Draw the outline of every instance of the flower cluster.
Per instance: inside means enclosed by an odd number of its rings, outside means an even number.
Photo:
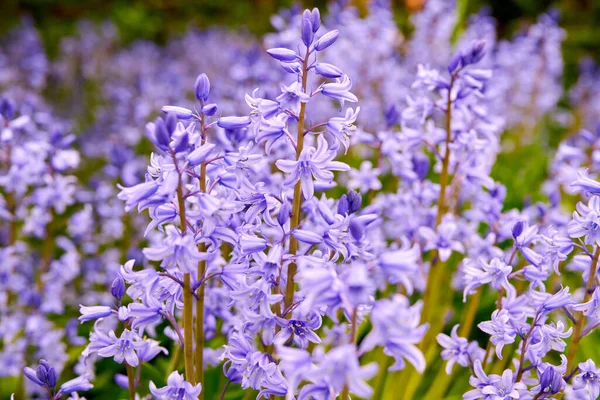
[[[410,19],[415,29],[410,37],[402,36],[386,1],[373,2],[366,12],[335,2],[323,18],[318,9],[285,10],[271,19],[276,30],[260,43],[219,29],[189,33],[160,47],[143,41],[117,51],[118,35],[113,25],[80,24],[78,36],[63,40],[57,60],[48,61],[35,29],[26,22],[12,33],[12,45],[0,48],[0,63],[9,72],[0,75],[0,361],[0,395],[15,393],[16,398],[80,399],[78,392],[88,391],[91,399],[121,388],[132,399],[182,399],[227,398],[242,390],[247,398],[328,399],[370,398],[381,399],[443,398],[455,394],[467,399],[596,399],[600,392],[600,372],[590,350],[592,335],[600,324],[600,292],[597,275],[600,252],[600,186],[598,108],[591,89],[600,81],[597,68],[584,64],[580,80],[568,95],[576,122],[558,147],[535,203],[526,198],[514,209],[512,182],[502,182],[494,170],[507,151],[505,142],[528,143],[539,119],[556,108],[562,93],[561,29],[554,13],[547,14],[512,39],[497,39],[494,19],[483,12],[459,24],[459,13],[452,2],[431,0]],[[59,84],[69,99],[48,104],[41,91]],[[79,91],[79,80],[94,82],[93,101]],[[6,76],[25,82],[12,89]]]

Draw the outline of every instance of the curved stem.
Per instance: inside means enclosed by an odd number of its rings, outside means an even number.
[[[569,374],[573,366],[581,338],[583,337],[582,332],[585,320],[585,317],[582,313],[579,317],[575,326],[567,357],[567,365],[566,374]],[[583,303],[588,302],[591,296],[597,269],[598,263],[600,256],[600,246],[598,246],[595,251],[590,267],[586,284],[585,293]]]
[[[519,368],[515,383],[520,381],[525,371],[524,365],[525,357],[526,352],[529,338],[538,321],[539,313],[535,315],[534,320],[528,331],[523,339],[521,353],[519,361]]]
[[[127,372],[128,382],[129,400],[135,400],[136,391],[135,388],[135,376],[134,372],[133,367],[126,363],[125,362]]]
[[[232,381],[228,380],[225,385],[220,395],[219,400],[223,400],[226,392],[231,382]]]

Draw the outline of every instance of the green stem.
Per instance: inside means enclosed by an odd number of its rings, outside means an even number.
[[[577,320],[571,342],[569,348],[567,359],[567,368],[565,374],[569,375],[572,370],[580,341],[582,337],[581,333],[583,329],[585,320],[585,316],[582,314]],[[592,294],[598,263],[600,256],[600,246],[596,248],[590,267],[588,278],[586,285],[583,303],[588,302]]]
[[[135,400],[136,391],[135,388],[135,376],[134,372],[133,367],[126,363],[125,364],[127,373],[128,381],[129,400]]]
[[[446,143],[445,153],[442,162],[442,168],[440,176],[440,185],[438,201],[438,206],[435,224],[436,229],[442,220],[446,206],[446,190],[448,183],[448,175],[450,155],[451,151],[449,145],[452,139],[451,123],[452,115],[452,103],[451,94],[455,75],[452,75],[448,91],[446,106],[446,136],[445,145]],[[433,312],[437,304],[438,292],[438,285],[441,279],[440,275],[443,273],[444,267],[443,265],[436,266],[433,262],[428,275],[423,301],[424,301],[422,318],[424,321],[431,322]]]
[[[195,384],[193,342],[193,296],[191,284],[191,278],[190,273],[184,273],[183,298],[183,305],[184,347],[185,369],[186,380],[191,383]],[[187,222],[185,208],[185,200],[183,196],[183,190],[181,180],[181,173],[179,173],[179,180],[177,190],[177,196],[179,208],[181,231],[184,236],[187,231]],[[178,164],[174,153],[172,155],[175,165]]]
[[[301,187],[301,183],[299,179],[294,188],[294,195],[292,205],[291,226],[291,230],[297,228],[300,222],[302,198]],[[284,310],[288,308],[293,303],[294,291],[294,279],[297,269],[296,263],[293,262],[288,265],[287,276],[287,283],[285,295]],[[300,107],[297,132],[296,160],[299,159],[303,149],[304,141],[304,130],[306,106],[306,102],[301,102]],[[309,52],[308,48],[303,62],[302,85],[302,90],[306,93],[308,70]],[[292,236],[290,236],[290,253],[296,256],[298,248],[298,241]],[[291,312],[287,314],[286,318],[290,318],[292,314]]]
[[[203,352],[205,343],[204,328],[204,313],[205,283],[202,283],[197,290],[196,305],[196,336],[195,373],[196,383],[204,383],[204,375]],[[204,161],[200,167],[199,188],[202,193],[206,193],[206,164]],[[206,260],[202,260],[198,262],[197,273],[197,282],[202,282],[206,272]],[[203,142],[207,141],[206,140],[205,117],[203,116],[201,123],[201,131]],[[206,253],[206,244],[202,242],[197,246],[200,253]],[[199,395],[199,400],[204,400],[204,390]]]

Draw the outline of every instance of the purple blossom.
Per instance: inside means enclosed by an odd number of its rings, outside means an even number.
[[[149,385],[150,391],[155,399],[175,398],[183,400],[192,400],[197,399],[201,392],[202,388],[201,384],[194,385],[184,380],[184,376],[175,371],[169,375],[167,382],[167,386],[158,389],[155,384],[151,381]]]
[[[305,148],[297,161],[287,160],[279,160],[275,163],[279,169],[289,175],[283,183],[287,186],[292,186],[300,179],[303,196],[306,200],[314,196],[314,184],[313,179],[325,183],[332,181],[334,177],[332,170],[345,171],[350,170],[347,165],[338,161],[333,161],[336,155],[334,151],[330,150],[326,140],[321,136],[318,137],[318,148],[310,147]]]

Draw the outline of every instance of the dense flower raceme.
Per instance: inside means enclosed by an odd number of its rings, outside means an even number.
[[[309,399],[384,398],[443,398],[453,377],[473,375],[459,387],[466,399],[596,398],[600,388],[595,360],[582,358],[584,343],[598,325],[600,297],[596,284],[600,184],[597,180],[595,107],[586,90],[598,73],[588,65],[571,96],[584,127],[560,145],[544,189],[550,201],[507,210],[504,204],[508,189],[490,177],[505,128],[528,129],[555,105],[561,93],[561,32],[554,15],[547,15],[512,40],[496,40],[493,19],[482,13],[471,18],[454,46],[449,45],[459,16],[453,3],[431,0],[412,20],[415,30],[411,38],[402,37],[385,2],[374,2],[364,19],[355,8],[334,4],[322,22],[319,10],[284,11],[271,20],[278,31],[265,38],[267,50],[247,39],[221,31],[195,32],[170,42],[163,48],[144,42],[116,52],[114,27],[81,25],[79,37],[64,41],[58,61],[49,65],[34,29],[25,24],[18,35],[33,51],[23,55],[18,45],[3,48],[0,63],[28,84],[8,90],[0,103],[1,147],[0,203],[2,270],[1,374],[25,376],[27,394],[57,399],[92,389],[94,374],[113,364],[114,379],[131,397],[192,399],[221,395],[239,385],[249,396]],[[57,82],[73,91],[72,102],[63,105],[74,114],[84,101],[75,90],[78,76],[100,82],[93,123],[76,144],[85,155],[81,161],[68,125],[53,116],[38,91]],[[62,330],[55,315],[78,308],[81,315]],[[91,334],[80,357],[69,356],[65,345],[84,346],[77,330]],[[101,161],[101,168],[76,176],[72,172],[89,158]],[[572,216],[566,211],[564,193],[580,193],[581,199]],[[208,369],[224,374],[218,393],[212,393]],[[146,138],[154,145],[154,154],[135,154]],[[27,72],[11,66],[26,56],[33,61]],[[135,126],[146,124],[145,137]]]

